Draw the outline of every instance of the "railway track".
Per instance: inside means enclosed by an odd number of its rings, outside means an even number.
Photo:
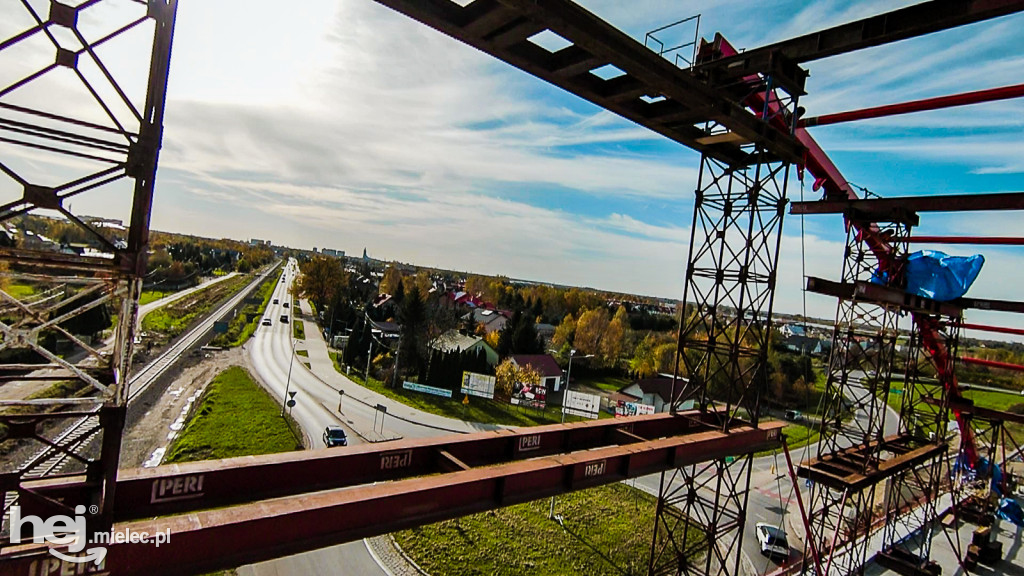
[[[209,331],[213,328],[215,322],[236,306],[277,269],[276,265],[258,276],[246,287],[228,300],[178,339],[165,351],[137,371],[129,380],[127,401],[129,405],[139,397]],[[99,415],[89,415],[78,419],[71,423],[53,439],[53,446],[45,446],[24,461],[19,468],[22,478],[35,479],[59,474],[72,462],[78,460],[84,462],[74,451],[87,445],[100,434]],[[11,507],[17,503],[17,492],[8,492],[4,495],[2,532],[6,532],[8,513]]]

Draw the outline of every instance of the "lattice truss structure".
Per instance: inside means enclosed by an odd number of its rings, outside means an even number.
[[[0,473],[0,491],[5,491],[4,518],[24,478],[85,472],[94,491],[88,503],[101,507],[100,519],[109,513],[108,489],[116,473],[138,303],[144,272],[155,174],[162,133],[163,110],[176,0],[91,0],[68,3],[39,0],[24,0],[6,5],[0,29],[0,305],[0,439],[9,454]],[[85,216],[94,211],[121,216],[122,220]]]
[[[816,457],[808,465],[844,477],[854,473],[865,476],[876,470],[883,456],[885,414],[898,332],[899,310],[896,306],[858,298],[856,294],[851,298],[840,298],[838,305],[822,408],[821,439],[817,446]],[[851,574],[859,570],[866,560],[870,548],[868,535],[877,516],[876,510],[875,483],[850,486],[840,481],[829,487],[818,481],[811,490],[809,512],[813,543],[820,552],[829,574]],[[890,265],[879,270],[879,254],[883,247],[865,241],[863,230],[872,230],[882,236],[906,237],[911,227],[905,220],[883,223],[854,222],[849,220],[842,276],[844,284],[875,279],[897,288],[902,286],[902,270],[899,264],[908,251],[905,243],[890,244],[881,258]]]
[[[696,195],[683,301],[694,305],[684,313],[679,338],[673,408],[677,409],[690,400],[703,412],[715,414],[723,431],[741,425],[757,425],[761,414],[761,395],[766,386],[766,359],[790,164],[779,160],[757,145],[747,147],[749,164],[729,164],[704,155]],[[692,466],[662,476],[651,561],[651,574],[738,574],[753,456],[749,455]],[[781,126],[791,125],[786,111],[796,108],[796,97],[776,88],[768,77],[722,88],[733,92],[739,101],[763,103],[762,120]],[[721,132],[723,139],[732,135]]]
[[[925,569],[929,566],[933,536],[941,530],[958,558],[962,558],[959,539],[955,532],[940,522],[940,513],[948,508],[957,499],[952,479],[956,453],[948,450],[897,474],[887,482],[884,502],[885,518],[879,562],[883,564],[899,564]],[[936,441],[944,442],[949,433],[949,391],[957,389],[955,382],[951,382],[959,339],[959,319],[914,312],[914,326],[907,346],[907,358],[899,404],[899,435],[922,445]],[[939,378],[927,377],[931,372],[937,372]],[[945,369],[935,370],[941,364]]]

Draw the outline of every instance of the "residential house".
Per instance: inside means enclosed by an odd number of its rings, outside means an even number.
[[[557,362],[552,356],[544,354],[536,355],[511,355],[511,361],[518,366],[530,366],[541,374],[541,383],[549,390],[556,392],[561,390],[563,378],[563,372]]]
[[[822,340],[818,338],[798,335],[794,335],[787,338],[783,341],[783,345],[786,349],[799,354],[818,356],[822,354],[824,349],[822,345]]]
[[[498,364],[499,360],[499,356],[497,352],[480,337],[476,336],[463,334],[457,330],[450,330],[430,342],[430,347],[445,352],[452,352],[456,351],[467,352],[475,352],[483,349],[489,365],[494,366]]]
[[[464,320],[469,321],[475,326],[483,325],[485,333],[489,334],[492,332],[502,330],[508,322],[508,318],[498,311],[487,309],[475,308],[461,318]]]
[[[805,326],[800,324],[783,324],[779,327],[779,331],[785,339],[795,336],[806,337],[808,334]]]
[[[634,398],[640,403],[654,406],[656,412],[668,412],[672,401],[672,390],[673,376],[666,374],[660,374],[655,377],[638,380],[627,386],[620,389],[618,393]],[[686,379],[680,377],[677,382],[678,386],[685,385]]]

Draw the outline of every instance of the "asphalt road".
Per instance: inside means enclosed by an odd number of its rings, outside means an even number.
[[[403,412],[402,407],[364,391],[330,368],[325,346],[313,322],[305,323],[307,343],[293,339],[293,323],[302,312],[284,304],[293,302],[289,290],[298,273],[296,264],[290,261],[273,295],[279,304],[269,304],[264,317],[271,320],[271,326],[260,326],[247,347],[254,368],[260,378],[277,398],[284,398],[286,389],[295,394],[296,405],[290,410],[315,449],[323,449],[322,434],[326,425],[339,424],[348,430],[350,444],[361,443],[361,436],[377,440],[382,437],[426,437],[451,433],[392,417]],[[792,484],[788,477],[784,455],[756,458],[753,464],[747,509],[748,517],[742,545],[745,556],[745,572],[764,574],[776,568],[781,561],[763,556],[754,531],[756,522],[766,522],[781,527],[791,534],[798,522],[785,523],[782,516],[791,504],[794,521],[798,517]],[[375,562],[361,541],[310,552],[241,568],[238,572],[244,576],[273,576],[297,574],[387,574]],[[414,417],[440,426],[470,431],[480,427],[407,410]],[[636,487],[657,495],[661,475],[652,475],[636,479]],[[885,432],[892,435],[897,429],[898,415],[888,407],[885,416]],[[814,454],[815,446],[793,452],[794,464]],[[384,416],[385,424],[380,426],[381,414],[373,407],[375,402],[389,403],[389,416]],[[346,389],[342,410],[338,411],[339,389]],[[809,502],[809,490],[801,484],[800,489],[806,506]],[[295,356],[292,349],[307,350],[309,357]],[[863,419],[868,416],[858,409],[853,418]],[[363,393],[363,401],[356,401],[351,395]],[[288,314],[288,322],[280,321],[283,314]],[[850,382],[859,384],[861,378],[851,378]],[[304,366],[300,362],[310,362],[312,370]]]
[[[323,406],[319,400],[337,402],[337,393],[312,376],[292,353],[292,310],[283,306],[291,301],[290,286],[298,272],[293,260],[287,264],[283,275],[284,281],[278,283],[271,301],[278,298],[278,304],[269,304],[264,317],[270,319],[273,325],[269,327],[260,325],[247,347],[253,366],[259,377],[280,400],[285,394],[285,388],[295,392],[296,405],[290,412],[309,439],[313,449],[326,449],[321,439],[324,428],[331,424],[345,424],[338,415]],[[240,576],[297,576],[301,575],[390,576],[375,561],[362,540],[241,567],[237,570]],[[357,444],[362,441],[347,425],[350,444]],[[289,314],[289,323],[280,322],[281,314]]]

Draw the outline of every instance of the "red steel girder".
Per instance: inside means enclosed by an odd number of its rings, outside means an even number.
[[[546,456],[497,465],[364,486],[328,490],[173,516],[115,524],[113,530],[153,534],[169,530],[169,541],[157,548],[151,544],[114,543],[108,546],[104,569],[111,575],[144,574],[156,576],[218,570],[398,530],[715,459],[744,454],[778,445],[784,423],[768,422],[758,428],[736,427],[729,432],[703,431],[623,445]],[[7,574],[39,574],[51,567],[46,545],[26,544],[9,548],[0,559],[0,572]],[[234,487],[239,491],[258,492],[261,487],[250,481]],[[272,456],[253,457],[254,464]],[[217,463],[204,463],[215,469]]]
[[[1017,335],[1024,335],[1024,329],[1020,329],[1005,327],[1001,327],[968,323],[961,323],[958,324],[960,328],[990,332]]]
[[[798,126],[803,127],[821,126],[859,120],[875,118],[968,105],[1014,98],[1024,97],[1024,84],[924,99],[818,116],[798,120]]]
[[[957,359],[966,364],[970,364],[993,368],[1016,371],[1020,371],[1024,372],[1024,365],[1015,364],[977,358],[971,357],[964,357],[962,356]]]
[[[1012,246],[1024,245],[1024,238],[1020,237],[989,237],[967,236],[960,237],[948,236],[936,236],[914,235],[902,238],[894,238],[893,241],[914,243],[921,244],[959,244],[982,245],[1014,245]]]
[[[861,216],[870,217],[876,214],[889,214],[898,208],[911,212],[943,212],[1024,210],[1024,193],[996,193],[994,194],[970,194],[864,199],[845,199],[792,202],[790,214],[836,214],[853,212]]]
[[[648,415],[628,420],[614,419],[541,426],[512,430],[505,429],[478,433],[353,446],[343,450],[286,453],[177,464],[120,471],[116,485],[115,520],[124,520],[241,503],[282,496],[506,463],[522,459],[631,443],[709,429],[715,416],[688,410],[678,416],[667,414]],[[26,513],[44,514],[47,502],[72,499],[82,486],[75,478],[25,483],[22,495]],[[252,485],[250,490],[238,490],[239,485]]]

